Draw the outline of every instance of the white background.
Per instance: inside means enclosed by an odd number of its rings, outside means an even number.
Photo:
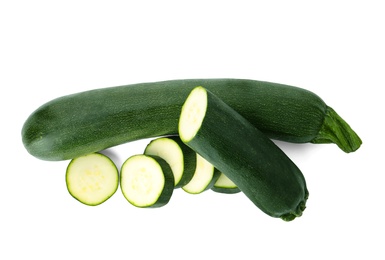
[[[0,43],[1,127],[0,214],[0,259],[268,259],[385,259],[384,244],[385,189],[384,184],[383,149],[384,145],[383,94],[378,93],[384,86],[385,41],[384,37],[385,11],[381,1],[264,1],[193,1],[186,3],[179,1],[116,1],[16,1],[1,1],[0,8]],[[356,153],[346,154],[333,145],[322,145],[277,143],[301,169],[307,180],[310,196],[303,216],[289,223],[265,215],[242,194],[224,195],[209,191],[195,196],[176,190],[169,204],[160,209],[138,209],[127,203],[119,189],[110,200],[97,207],[86,206],[73,199],[66,190],[64,178],[68,161],[49,162],[36,159],[27,153],[21,141],[21,128],[27,117],[39,106],[56,97],[90,89],[144,82],[188,78],[211,78],[215,77],[244,78],[269,81],[303,87],[316,93],[342,116],[362,138],[364,144]],[[142,152],[149,139],[116,147],[111,150],[118,165],[131,155]]]

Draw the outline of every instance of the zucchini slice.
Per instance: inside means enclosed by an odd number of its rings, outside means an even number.
[[[268,215],[281,218],[287,222],[302,215],[308,197],[308,193],[304,176],[298,168],[277,145],[248,121],[214,94],[202,87],[196,87],[191,91],[182,108],[179,123],[179,133],[181,140],[204,158],[220,171],[225,173],[255,205]]]
[[[181,188],[186,192],[192,194],[199,194],[213,187],[214,184],[220,176],[220,171],[216,170],[214,166],[198,154],[196,154],[196,168],[194,174],[192,178],[188,184]]]
[[[230,180],[225,174],[221,173],[217,181],[216,181],[211,189],[212,190],[219,193],[229,194],[233,194],[241,192],[240,191],[240,190],[233,181]]]
[[[344,152],[352,152],[358,149],[362,142],[358,136],[343,119],[320,98],[315,94],[307,90],[291,86],[268,82],[240,79],[187,79],[158,82],[144,83],[92,90],[65,96],[50,101],[37,108],[27,119],[22,128],[22,140],[26,149],[31,155],[44,160],[67,160],[135,140],[177,134],[180,111],[185,99],[193,88],[200,85],[211,91],[269,137],[274,139],[296,143],[312,142],[317,143],[336,143]]]
[[[144,154],[158,156],[164,159],[170,166],[174,175],[175,184],[175,188],[179,188],[187,184],[193,177],[196,166],[196,153],[183,143],[178,136],[172,136],[168,137],[163,137],[152,140],[145,148]]]
[[[66,171],[66,185],[69,192],[74,198],[84,204],[92,206],[98,205],[104,202],[112,196],[116,191],[118,187],[119,179],[118,169],[111,159],[104,155],[99,153],[94,153],[88,155],[72,159],[69,164]]]
[[[168,203],[172,195],[174,187],[174,177],[171,169],[167,162],[158,156],[144,155],[133,155],[124,162],[121,169],[120,184],[122,193],[129,203],[137,207],[143,208],[152,207],[162,207]]]

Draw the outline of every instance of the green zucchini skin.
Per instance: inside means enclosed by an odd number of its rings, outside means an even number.
[[[234,194],[239,193],[242,191],[237,187],[233,188],[229,188],[219,187],[214,186],[210,189],[213,191],[218,193],[227,194]]]
[[[361,145],[361,140],[347,124],[338,124],[333,121],[334,114],[329,115],[332,126],[323,127],[325,119],[330,113],[328,107],[318,96],[307,90],[291,86],[268,82],[242,79],[187,79],[145,83],[97,89],[73,94],[57,98],[44,104],[32,113],[27,119],[22,128],[22,140],[26,149],[31,155],[44,160],[64,160],[71,159],[134,140],[176,134],[180,110],[185,99],[193,88],[197,86],[203,86],[211,91],[271,138],[279,140],[297,143],[313,142],[318,143],[335,143],[346,152],[355,151]],[[335,135],[334,130],[343,134]]]
[[[220,171],[225,173],[228,178],[233,181],[242,192],[259,208],[268,215],[290,221],[302,215],[309,195],[304,177],[301,171],[281,149],[269,138],[233,109],[212,93],[206,90],[207,100],[207,107],[201,124],[194,135],[187,139],[182,126],[183,120],[179,120],[179,133],[181,140],[212,164]],[[189,108],[184,112],[184,106],[180,117],[188,117]],[[205,89],[198,86],[192,93],[196,90]]]

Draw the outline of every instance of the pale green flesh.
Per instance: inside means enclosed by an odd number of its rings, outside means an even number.
[[[155,204],[158,200],[164,188],[165,182],[165,178],[161,166],[153,158],[143,155],[134,155],[125,161],[121,170],[121,190],[126,199],[133,205],[139,207],[149,207]]]
[[[188,193],[194,194],[198,194],[206,190],[207,190],[208,186],[211,182],[214,176],[214,172],[215,170],[212,164],[211,164],[202,157],[201,156],[197,154],[197,160],[196,169],[193,177],[190,182],[186,185],[181,188]]]
[[[219,178],[218,179],[215,183],[214,185],[215,187],[226,188],[232,189],[233,188],[237,188],[236,184],[228,178],[225,174],[221,173]]]
[[[171,168],[174,176],[174,185],[177,186],[182,177],[184,170],[184,159],[182,150],[176,142],[168,138],[159,138],[152,141],[146,148],[144,154],[151,155],[159,156],[167,162]]]
[[[192,91],[189,97],[186,101],[182,108],[179,124],[179,129],[180,137],[183,142],[187,142],[191,140],[199,130],[205,116],[207,108],[207,95],[206,90],[202,87],[197,87]]]
[[[70,194],[79,201],[88,205],[99,205],[105,201],[114,194],[118,187],[119,178],[118,171],[114,163],[109,158],[101,154],[96,153],[72,159],[68,166],[66,174],[66,180],[67,188]]]

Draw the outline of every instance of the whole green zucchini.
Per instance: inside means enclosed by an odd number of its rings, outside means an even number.
[[[180,117],[178,130],[181,140],[220,171],[226,174],[249,199],[266,214],[288,221],[300,216],[305,208],[308,192],[305,179],[300,170],[277,145],[242,116],[216,96],[202,87],[195,87],[187,98],[182,108]]]
[[[309,91],[296,87],[274,83],[260,81],[239,79],[186,79],[128,85],[98,89],[73,94],[57,98],[44,104],[31,114],[24,124],[22,130],[22,141],[29,153],[38,158],[46,160],[66,160],[102,150],[116,145],[135,140],[177,133],[178,119],[182,105],[191,90],[197,86],[203,86],[219,97],[268,136],[274,139],[297,143],[311,142],[316,143],[335,143],[346,152],[352,152],[359,148],[361,140],[345,121],[341,118],[316,95]]]

